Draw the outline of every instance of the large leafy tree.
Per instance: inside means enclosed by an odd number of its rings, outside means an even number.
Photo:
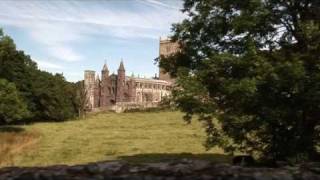
[[[319,144],[320,122],[320,1],[314,0],[184,0],[183,11],[189,16],[184,21],[173,26],[174,34],[171,39],[180,43],[181,51],[174,55],[160,58],[160,65],[173,76],[177,78],[177,86],[173,93],[175,102],[186,114],[185,119],[190,120],[193,115],[197,114],[200,120],[205,122],[208,135],[207,143],[208,147],[219,145],[229,152],[240,151],[259,155],[263,157],[276,160],[301,159],[312,159],[317,157],[317,148]],[[212,121],[215,117],[218,122]]]
[[[76,99],[78,110],[78,117],[80,118],[84,118],[86,115],[87,107],[86,107],[88,103],[87,93],[88,93],[85,87],[84,81],[80,81],[76,83],[77,89]]]
[[[13,121],[20,120],[27,117],[29,114],[27,107],[25,103],[20,96],[14,84],[7,81],[3,79],[0,79],[0,124],[4,124],[9,123]]]
[[[17,50],[13,40],[8,36],[3,34],[0,28],[0,77],[14,83],[21,96],[26,104],[28,109],[30,112],[29,120],[35,121],[50,120],[61,121],[73,117],[77,115],[78,104],[76,98],[76,85],[66,81],[64,77],[60,74],[53,74],[39,70],[35,62],[27,55],[23,51]]]

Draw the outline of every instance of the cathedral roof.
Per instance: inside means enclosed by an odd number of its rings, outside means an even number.
[[[103,71],[109,71],[106,63],[105,63],[103,67]]]
[[[155,84],[165,84],[170,85],[173,83],[164,80],[160,80],[156,79],[146,78],[132,77],[126,76],[126,80],[132,80],[136,82],[150,83]]]
[[[120,65],[118,70],[120,70],[125,71],[124,64],[123,65],[123,60],[121,60]]]

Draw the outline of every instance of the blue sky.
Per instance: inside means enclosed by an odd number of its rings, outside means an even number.
[[[68,81],[77,81],[83,79],[83,71],[87,69],[100,72],[103,65],[106,59],[110,72],[116,72],[122,57],[128,76],[133,72],[136,75],[150,77],[159,71],[153,60],[158,56],[159,50],[159,38],[167,36],[171,34],[171,24],[179,22],[186,17],[179,11],[182,7],[182,1],[178,0],[0,0],[0,26],[4,32],[13,38],[16,44],[18,49],[24,50],[26,54],[28,54],[37,62],[40,69],[55,73],[63,73]]]

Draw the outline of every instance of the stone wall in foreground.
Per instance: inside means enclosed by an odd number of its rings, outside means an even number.
[[[101,162],[84,165],[69,166],[63,165],[44,167],[36,167],[24,168],[12,167],[0,169],[0,180],[96,180],[177,180],[248,180],[313,180],[320,179],[320,163],[308,163],[293,167],[271,168],[256,168],[233,166],[226,164],[214,164],[207,161],[193,160],[185,159],[177,162],[157,163],[148,163],[131,165],[125,162],[119,161]]]

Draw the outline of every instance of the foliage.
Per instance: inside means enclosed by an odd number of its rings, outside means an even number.
[[[312,0],[289,1],[277,0],[229,0],[225,1],[217,0],[185,0],[183,10],[189,17],[182,22],[173,26],[174,35],[171,40],[180,42],[182,51],[169,57],[161,57],[160,65],[173,76],[177,78],[177,86],[173,93],[176,104],[186,113],[185,119],[189,121],[193,114],[198,114],[201,120],[205,122],[208,136],[207,143],[208,147],[217,145],[222,147],[228,152],[239,150],[243,152],[257,154],[263,157],[278,160],[288,160],[297,157],[316,158],[317,152],[316,148],[319,144],[320,122],[320,26],[320,1]],[[219,123],[212,123],[212,117],[217,117]]]
[[[67,82],[61,74],[57,74],[53,75],[47,72],[41,71],[38,69],[36,63],[27,55],[22,51],[17,50],[13,41],[10,37],[5,35],[0,30],[0,77],[14,83],[17,89],[25,102],[30,113],[29,120],[64,120],[73,117],[77,114],[76,90],[76,86],[72,83]]]
[[[0,79],[0,124],[3,124],[8,123],[12,121],[19,120],[28,116],[28,113],[26,105],[21,98],[18,93],[14,84],[10,83],[3,79]]]
[[[76,95],[76,99],[78,110],[78,117],[80,118],[84,118],[86,114],[88,101],[87,94],[88,93],[85,87],[84,82],[85,81],[80,81],[76,83],[77,89]]]

